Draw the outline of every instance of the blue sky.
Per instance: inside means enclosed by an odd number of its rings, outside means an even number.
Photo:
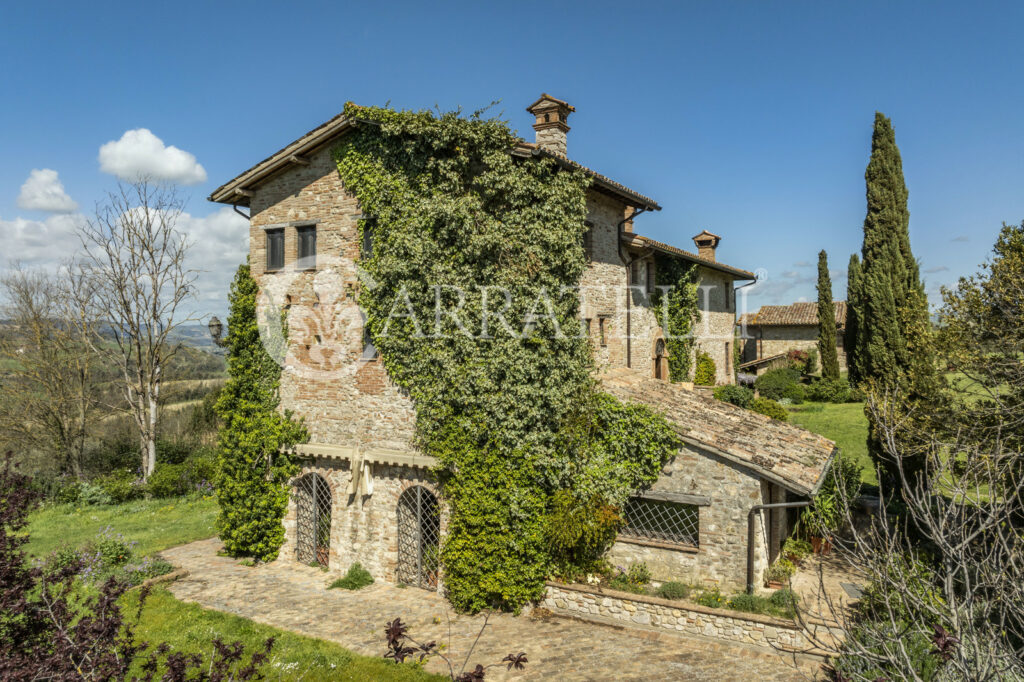
[[[222,313],[228,280],[245,251],[245,223],[205,200],[210,190],[341,110],[345,101],[406,107],[478,108],[499,99],[497,109],[529,140],[534,135],[524,107],[545,91],[576,105],[568,144],[570,156],[658,200],[665,210],[639,218],[637,229],[655,238],[692,249],[690,237],[705,228],[724,237],[718,257],[729,264],[768,272],[750,301],[755,305],[813,299],[816,255],[822,247],[830,253],[837,299],[845,296],[845,263],[859,247],[864,210],[864,175],[875,109],[892,117],[910,191],[911,237],[934,303],[937,287],[972,271],[986,258],[1001,223],[1024,220],[1024,68],[1018,28],[1024,24],[1024,6],[1017,3],[887,2],[493,3],[293,3],[292,2],[18,3],[5,7],[0,35],[0,237],[5,257],[43,265],[74,250],[68,227],[117,181],[98,161],[100,147],[135,129],[151,130],[143,146],[175,168],[190,197],[186,227],[197,240],[194,266],[204,269],[199,310]],[[55,170],[65,193],[56,192],[52,175],[39,174],[23,192],[33,170]],[[183,152],[167,152],[152,137]]]

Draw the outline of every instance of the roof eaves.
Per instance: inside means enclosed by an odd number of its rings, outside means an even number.
[[[559,154],[524,141],[518,145],[514,153],[520,156],[531,155],[544,158],[550,158],[566,168],[581,170],[593,179],[597,188],[614,195],[628,200],[637,207],[652,210],[661,210],[661,206],[653,199],[631,189],[579,163]]]
[[[756,280],[757,276],[752,272],[724,264],[702,258],[697,255],[679,248],[652,239],[643,235],[626,233],[622,237],[623,241],[629,242],[635,239],[640,241],[643,245],[651,247],[659,251],[684,258],[700,265],[723,272],[744,280]]]

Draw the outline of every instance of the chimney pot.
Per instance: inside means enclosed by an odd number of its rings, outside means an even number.
[[[717,261],[715,253],[718,245],[722,238],[704,229],[702,232],[694,236],[693,240],[697,248],[699,258],[713,262]]]
[[[567,156],[567,134],[570,129],[567,123],[568,116],[576,109],[566,102],[553,97],[545,93],[531,105],[526,110],[535,116],[533,127],[536,132],[536,143],[538,147],[562,156]]]

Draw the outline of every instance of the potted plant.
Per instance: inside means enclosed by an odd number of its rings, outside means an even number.
[[[766,571],[765,578],[767,587],[771,589],[780,589],[784,587],[786,582],[794,574],[797,567],[788,559],[779,557]]]
[[[808,508],[803,512],[801,520],[809,535],[813,554],[828,555],[831,550],[830,536],[839,526],[840,518],[837,501],[835,495],[831,493],[821,493],[815,498],[813,506]]]

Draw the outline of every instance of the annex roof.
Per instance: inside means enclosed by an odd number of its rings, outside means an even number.
[[[814,496],[820,487],[837,450],[835,442],[800,428],[700,394],[681,385],[654,378],[630,368],[616,368],[599,376],[603,389],[620,399],[645,404],[662,413],[683,441],[750,469],[758,475],[800,495]]]
[[[816,302],[799,302],[784,306],[762,306],[757,313],[749,313],[741,317],[739,323],[751,326],[818,326],[818,311]],[[847,311],[847,301],[835,301],[834,305],[836,326],[840,328],[845,327]]]
[[[637,248],[652,248],[657,251],[683,258],[708,268],[728,274],[739,280],[756,280],[756,275],[752,272],[701,257],[697,254],[657,241],[645,236],[634,233],[622,233],[623,244]]]

